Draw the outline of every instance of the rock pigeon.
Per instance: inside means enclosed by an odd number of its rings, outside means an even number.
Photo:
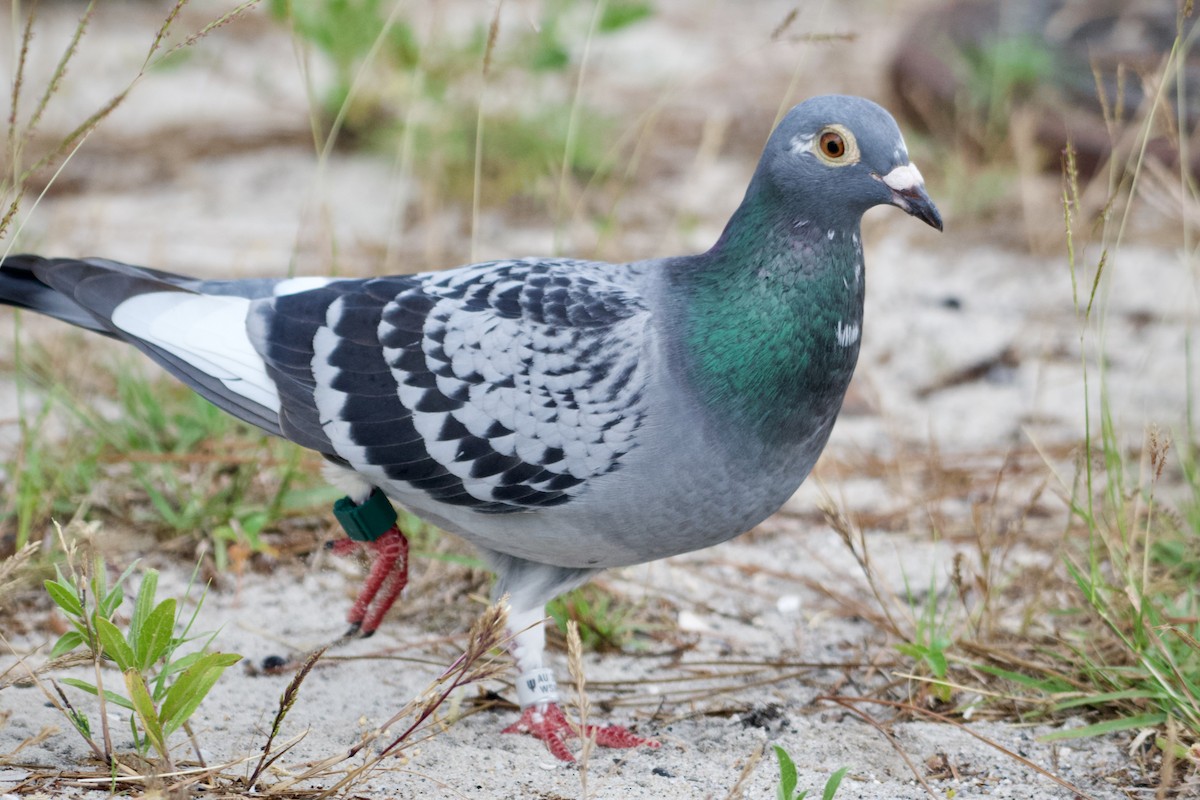
[[[200,280],[108,260],[12,256],[0,265],[0,300],[130,343],[225,412],[324,455],[329,479],[348,494],[334,509],[352,541],[371,542],[376,560],[349,617],[352,633],[369,636],[405,585],[408,553],[391,501],[476,545],[498,575],[494,594],[511,598],[509,621],[521,717],[505,731],[535,734],[561,759],[572,758],[563,740],[571,734],[544,656],[544,603],[606,568],[632,565],[712,546],[747,531],[781,507],[809,474],[830,435],[858,357],[865,290],[860,218],[873,205],[891,204],[941,230],[942,222],[892,116],[872,101],[850,96],[820,96],[792,108],[771,135],[741,204],[714,246],[702,254],[617,264],[554,258],[502,260],[428,273],[363,279],[323,278]],[[658,744],[612,725],[592,729],[599,745],[623,747]]]

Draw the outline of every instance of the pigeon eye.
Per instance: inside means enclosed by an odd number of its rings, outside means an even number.
[[[856,140],[852,132],[844,126],[839,124],[829,124],[822,129],[816,139],[815,145],[812,149],[816,156],[828,166],[839,167],[852,165],[859,162],[860,154]]]
[[[819,146],[823,154],[830,159],[840,159],[846,152],[846,145],[842,136],[838,133],[834,131],[827,131],[821,135],[819,142]]]

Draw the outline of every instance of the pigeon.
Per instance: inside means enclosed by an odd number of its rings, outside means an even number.
[[[616,264],[560,258],[501,260],[427,273],[358,279],[322,277],[206,281],[108,260],[10,256],[0,266],[0,300],[130,343],[216,406],[247,422],[324,455],[326,477],[348,495],[333,508],[349,539],[374,549],[374,563],[349,614],[350,635],[371,635],[407,581],[407,546],[393,503],[475,545],[497,575],[494,594],[510,598],[508,624],[521,717],[504,731],[533,734],[558,758],[571,760],[565,740],[574,734],[560,708],[554,675],[544,661],[544,605],[605,569],[637,564],[713,546],[747,531],[780,508],[809,474],[829,437],[859,356],[865,282],[860,219],[872,206],[893,205],[939,230],[943,223],[890,113],[866,98],[830,95],[810,98],[788,111],[770,136],[742,201],[712,249],[700,254]],[[658,746],[614,724],[588,730],[601,747]]]

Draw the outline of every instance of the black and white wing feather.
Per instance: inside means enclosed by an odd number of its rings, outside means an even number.
[[[634,445],[641,421],[645,376],[638,366],[648,316],[639,296],[612,281],[611,267],[587,262],[527,260],[480,264],[448,272],[360,281],[335,281],[317,289],[254,301],[248,324],[251,340],[263,357],[280,396],[280,424],[283,435],[331,455],[399,496],[419,492],[434,501],[488,513],[516,512],[566,503],[585,489],[588,480],[615,470]]]

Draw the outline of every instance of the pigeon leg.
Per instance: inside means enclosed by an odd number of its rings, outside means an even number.
[[[371,636],[375,632],[387,611],[392,607],[407,584],[408,578],[408,541],[398,527],[394,527],[382,537],[374,543],[376,552],[376,563],[382,561],[390,565],[383,586],[383,593],[362,621],[361,631],[364,638]],[[350,616],[349,621],[354,625],[354,618]]]
[[[526,733],[544,741],[552,755],[563,761],[574,762],[575,759],[567,747],[566,739],[578,736],[578,726],[573,727],[557,703],[558,694],[552,673],[543,667],[544,635],[541,609],[511,614],[509,628],[513,635],[512,653],[520,673],[517,680],[518,699],[522,707],[521,717],[513,724],[503,729],[502,733]],[[657,741],[637,736],[624,727],[587,725],[585,735],[594,739],[597,745],[610,748],[630,748],[639,746],[660,747]]]
[[[374,633],[386,613],[395,602],[406,585],[408,576],[408,541],[398,527],[394,525],[378,539],[362,545],[372,551],[372,566],[357,598],[346,617],[351,626],[342,638],[369,637]],[[334,553],[343,554],[355,548],[358,542],[347,539],[336,542],[333,546]]]

